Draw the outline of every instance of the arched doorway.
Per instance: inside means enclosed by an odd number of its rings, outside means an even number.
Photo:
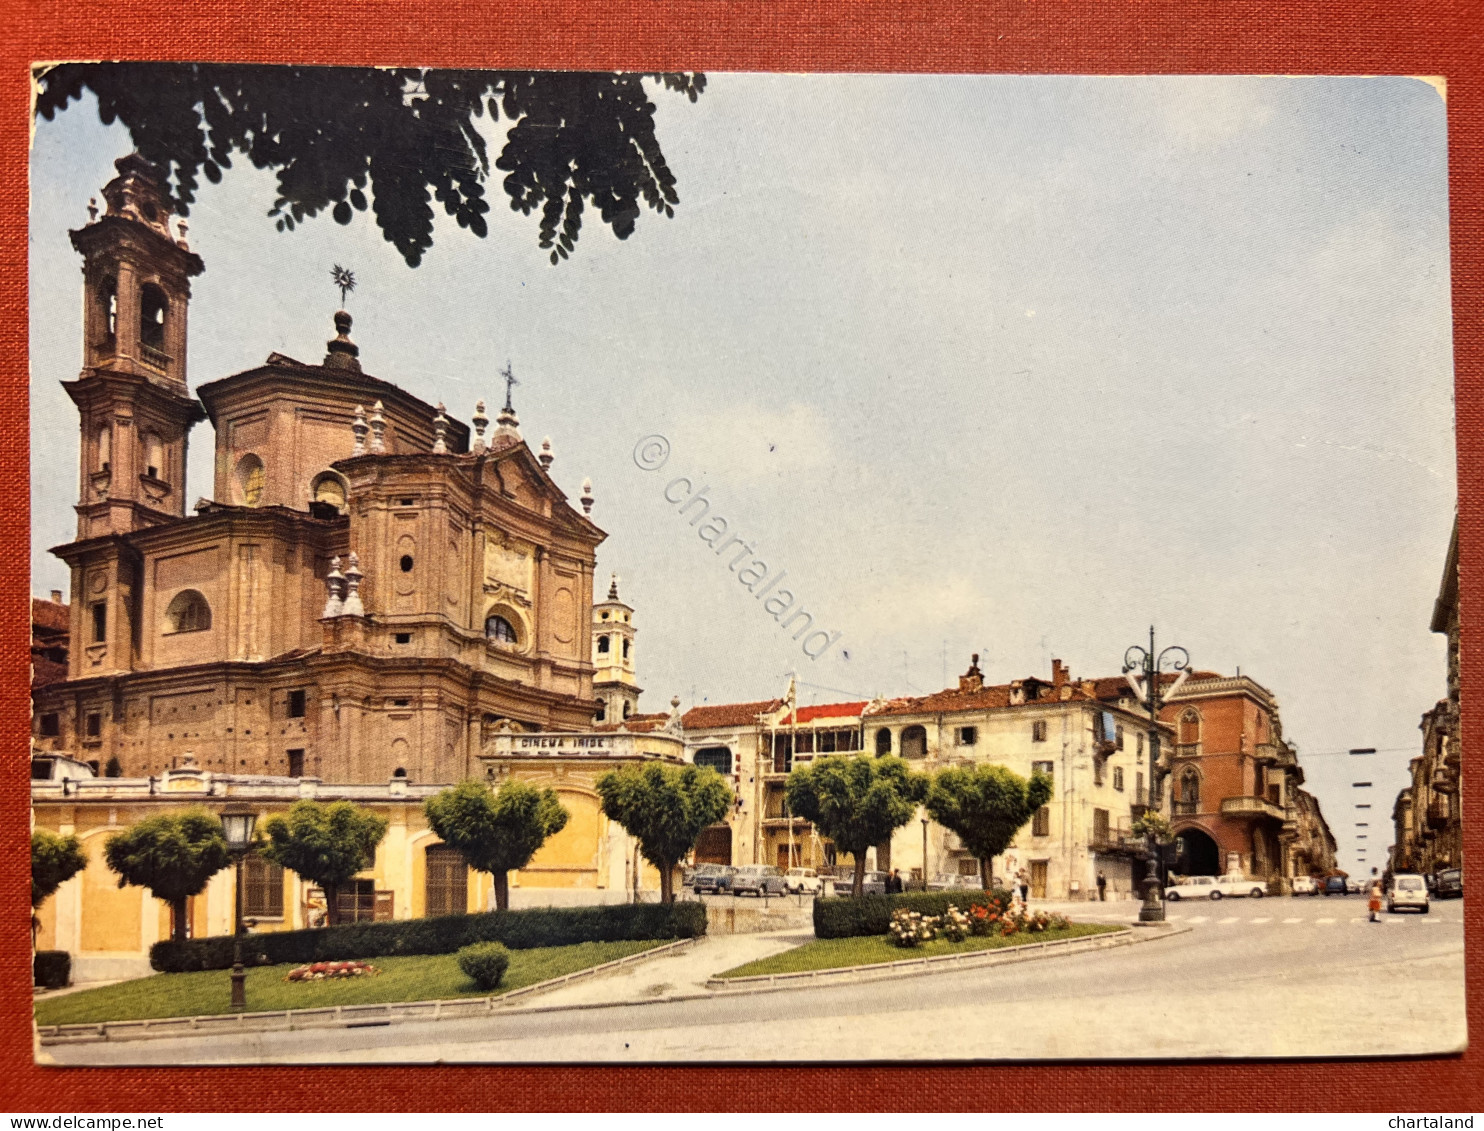
[[[1214,839],[1199,828],[1189,827],[1176,833],[1176,859],[1172,871],[1185,875],[1217,875],[1221,873],[1220,852]]]

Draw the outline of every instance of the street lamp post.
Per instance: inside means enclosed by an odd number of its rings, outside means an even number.
[[[1160,782],[1158,714],[1162,707],[1184,681],[1190,670],[1189,653],[1177,644],[1156,652],[1154,626],[1150,627],[1148,650],[1137,644],[1126,649],[1123,672],[1129,685],[1146,708],[1149,718],[1148,740],[1150,793],[1150,809],[1161,794]],[[1162,851],[1151,831],[1146,831],[1146,874],[1143,881],[1144,901],[1139,913],[1139,922],[1162,922],[1166,920],[1160,871]],[[1167,693],[1161,687],[1161,674],[1164,670],[1177,676]]]
[[[229,849],[235,860],[235,902],[233,964],[231,975],[231,1011],[241,1012],[246,1010],[245,977],[242,953],[242,941],[244,926],[244,902],[243,861],[251,846],[256,814],[249,806],[229,805],[220,814]]]

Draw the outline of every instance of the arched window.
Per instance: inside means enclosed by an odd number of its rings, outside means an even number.
[[[724,776],[729,776],[732,772],[732,753],[729,747],[721,746],[703,748],[695,753],[694,764],[698,766],[708,766]]]
[[[153,432],[147,432],[143,437],[143,444],[145,459],[145,468],[147,477],[151,479],[165,478],[165,448],[162,440],[158,434]]]
[[[597,648],[598,654],[608,654],[610,650],[610,638],[606,634],[598,637]]]
[[[165,633],[179,633],[209,630],[213,621],[209,604],[201,593],[193,589],[181,590],[171,601],[165,613]]]
[[[1190,811],[1194,812],[1199,805],[1200,799],[1200,775],[1193,766],[1187,766],[1182,772],[1180,779],[1179,794],[1179,799],[1182,805],[1188,805],[1192,807]]]
[[[485,632],[486,638],[499,644],[513,646],[518,644],[518,634],[512,622],[502,615],[492,614],[485,620]]]
[[[1199,712],[1193,708],[1188,708],[1180,715],[1179,724],[1178,744],[1183,745],[1194,745],[1200,743],[1201,719]]]
[[[625,660],[629,659],[630,653],[631,641],[628,639],[624,639],[622,645],[622,658]]]
[[[166,313],[168,309],[168,300],[163,290],[154,284],[145,284],[140,291],[140,340],[143,345],[159,350],[164,349]]]
[[[111,276],[103,280],[98,292],[99,303],[104,327],[105,345],[112,346],[116,339],[118,306],[117,280]]]
[[[625,701],[622,712],[622,716],[625,720],[630,717],[632,709],[632,703]]]
[[[110,424],[106,423],[99,428],[97,436],[97,470],[102,471],[109,471],[111,464],[111,442],[112,432]]]
[[[311,483],[311,499],[313,503],[331,507],[338,513],[344,513],[346,502],[346,488],[344,482],[336,473],[327,471],[320,474]]]
[[[892,748],[892,735],[890,729],[884,727],[877,730],[875,737],[875,751],[877,755],[890,755]]]
[[[598,699],[598,707],[595,716],[595,721],[600,723],[606,721],[606,703],[603,699]]]
[[[239,494],[243,504],[252,507],[258,506],[262,498],[265,482],[265,470],[262,460],[255,455],[249,454],[242,457],[237,464],[236,475]]]
[[[918,759],[926,757],[926,732],[924,727],[920,725],[915,725],[907,728],[902,732],[901,747],[901,754],[903,758],[912,759]]]

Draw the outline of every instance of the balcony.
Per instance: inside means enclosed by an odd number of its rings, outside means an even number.
[[[145,364],[163,373],[167,372],[172,359],[169,355],[154,347],[141,342],[139,347],[141,359]]]
[[[1428,787],[1435,793],[1450,795],[1457,792],[1457,782],[1449,772],[1446,766],[1439,766],[1435,768]]]
[[[1199,757],[1202,752],[1202,743],[1181,743],[1174,746],[1174,756],[1178,758],[1190,758]]]
[[[1254,817],[1266,817],[1281,821],[1286,817],[1285,811],[1265,798],[1255,796],[1225,797],[1221,803],[1220,811],[1223,816]]]
[[[1145,842],[1143,838],[1133,836],[1126,821],[1120,820],[1118,827],[1099,827],[1095,825],[1089,840],[1089,848],[1092,852],[1102,854],[1117,854],[1138,855],[1145,850]]]
[[[1445,828],[1449,821],[1450,813],[1450,807],[1445,798],[1435,798],[1427,805],[1426,817],[1428,826],[1435,829]]]
[[[1200,801],[1183,801],[1177,800],[1172,802],[1172,814],[1175,816],[1191,816],[1195,815],[1201,811]]]

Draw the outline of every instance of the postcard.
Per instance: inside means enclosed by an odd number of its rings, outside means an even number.
[[[37,66],[30,219],[32,466],[32,928],[38,1061],[47,1065],[403,1063],[1013,1061],[1416,1056],[1466,1048],[1456,507],[1445,84],[1417,77],[653,74],[140,63]]]

